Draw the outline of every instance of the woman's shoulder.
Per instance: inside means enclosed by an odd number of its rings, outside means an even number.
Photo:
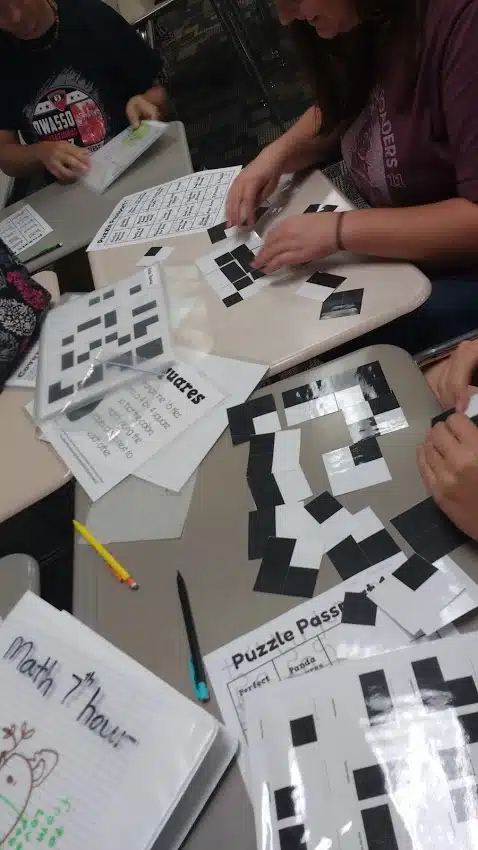
[[[439,30],[447,34],[458,23],[463,15],[468,16],[478,15],[478,0],[428,0],[426,16],[425,17],[425,27],[433,31]]]

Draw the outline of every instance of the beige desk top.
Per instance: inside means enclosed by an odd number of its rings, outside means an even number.
[[[333,271],[347,278],[341,289],[365,288],[361,315],[319,321],[321,305],[318,301],[294,295],[299,285],[293,281],[264,288],[257,295],[227,309],[220,298],[203,279],[197,281],[195,290],[188,284],[188,295],[198,296],[198,305],[180,326],[187,340],[199,328],[208,339],[212,354],[241,358],[269,365],[271,375],[303,362],[413,310],[422,304],[430,294],[430,283],[416,268],[408,264],[367,261],[351,255],[339,255],[323,264],[324,270]],[[136,263],[158,239],[146,243],[91,252],[89,256],[95,287],[99,288],[133,274],[136,270]],[[312,203],[323,203],[332,186],[320,172],[314,172],[299,184],[283,211],[258,231],[265,231],[289,215],[301,213]],[[175,265],[194,264],[195,260],[213,249],[207,233],[159,239],[159,244],[177,247],[166,263],[166,268]]]
[[[76,616],[190,697],[192,695],[187,669],[188,650],[176,592],[176,571],[179,567],[187,583],[202,650],[205,654],[298,604],[299,599],[252,592],[260,562],[247,560],[248,511],[254,509],[246,481],[248,445],[233,447],[226,431],[200,467],[191,506],[180,540],[118,544],[109,546],[114,555],[132,571],[142,587],[135,595],[113,580],[107,570],[88,546],[80,545],[76,547],[74,608]],[[405,351],[386,346],[368,348],[263,389],[257,395],[275,394],[279,411],[281,394],[286,389],[379,359],[389,383],[400,402],[410,426],[406,429],[378,439],[394,480],[340,498],[353,513],[369,504],[384,523],[424,498],[426,494],[416,466],[415,448],[439,407],[420,372]],[[206,850],[228,847],[249,850],[256,848],[250,805],[236,766],[227,775],[183,847],[187,850]],[[335,414],[314,420],[302,427],[301,465],[315,494],[327,489],[328,484],[320,453],[348,444],[346,430]],[[452,555],[473,578],[478,579],[478,549],[467,544]],[[336,584],[338,576],[327,558],[323,558],[316,592],[321,592]],[[89,500],[77,487],[77,518],[85,522]],[[409,555],[410,550],[391,525],[386,526]],[[141,511],[141,504],[138,499],[128,509]],[[213,698],[210,708],[216,714],[219,710]]]
[[[20,254],[20,258],[25,262],[43,249],[54,244],[61,243],[62,247],[27,265],[30,271],[35,271],[87,245],[118,202],[125,196],[161,183],[184,176],[193,170],[183,123],[175,121],[170,123],[166,132],[144,155],[101,195],[95,194],[79,182],[68,185],[52,184],[31,195],[27,198],[0,211],[0,221],[28,203],[54,230],[31,248]]]
[[[69,480],[70,473],[51,446],[37,438],[35,427],[23,407],[33,399],[34,390],[14,388],[6,388],[0,396],[0,464],[2,483],[0,490],[0,523],[52,493]],[[56,276],[48,271],[37,275],[35,279],[51,292],[55,300],[59,294]]]

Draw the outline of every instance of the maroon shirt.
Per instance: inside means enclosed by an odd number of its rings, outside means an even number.
[[[416,88],[404,97],[410,82],[404,79],[403,64],[391,62],[383,78],[373,90],[368,105],[342,138],[342,154],[358,188],[365,200],[373,206],[408,206],[432,203],[460,196],[478,203],[478,0],[430,0],[423,33],[423,43]]]

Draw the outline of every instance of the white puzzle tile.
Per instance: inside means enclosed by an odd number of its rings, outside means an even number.
[[[359,385],[358,385],[342,390],[336,392],[335,397],[338,407],[341,410],[352,407],[356,405],[362,404],[366,401],[362,389]]]
[[[274,475],[283,498],[285,502],[300,502],[312,496],[313,495],[304,473],[300,467],[296,469],[282,470],[277,471]]]
[[[292,429],[290,430],[277,432],[274,441],[274,451],[272,467],[272,471],[274,474],[283,470],[290,470],[298,468],[300,463],[300,453],[301,433],[300,429]]]
[[[338,408],[337,404],[335,400],[335,396],[332,392],[331,394],[304,402],[300,404],[285,408],[285,413],[287,425],[291,427],[322,416],[337,412]]]
[[[253,418],[254,431],[256,435],[280,432],[281,430],[281,424],[277,411],[272,412],[254,417]]]
[[[373,415],[370,405],[367,401],[362,401],[364,402],[348,407],[341,408],[346,424],[349,425],[371,418]]]
[[[316,539],[305,537],[296,538],[296,542],[291,561],[291,567],[297,567],[315,569],[319,569],[322,557],[324,552],[322,544]]]
[[[379,430],[380,435],[384,435],[395,431],[403,429],[408,427],[408,422],[401,408],[397,408],[397,409],[380,414],[375,415],[375,421]]]

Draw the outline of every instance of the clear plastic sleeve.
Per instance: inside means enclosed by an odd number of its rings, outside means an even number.
[[[478,728],[476,671],[478,658],[478,644],[475,636],[461,636],[425,643],[357,662],[349,662],[327,670],[301,676],[259,689],[246,698],[251,794],[254,808],[258,850],[403,850],[471,850],[478,846],[478,798],[476,781]]]

